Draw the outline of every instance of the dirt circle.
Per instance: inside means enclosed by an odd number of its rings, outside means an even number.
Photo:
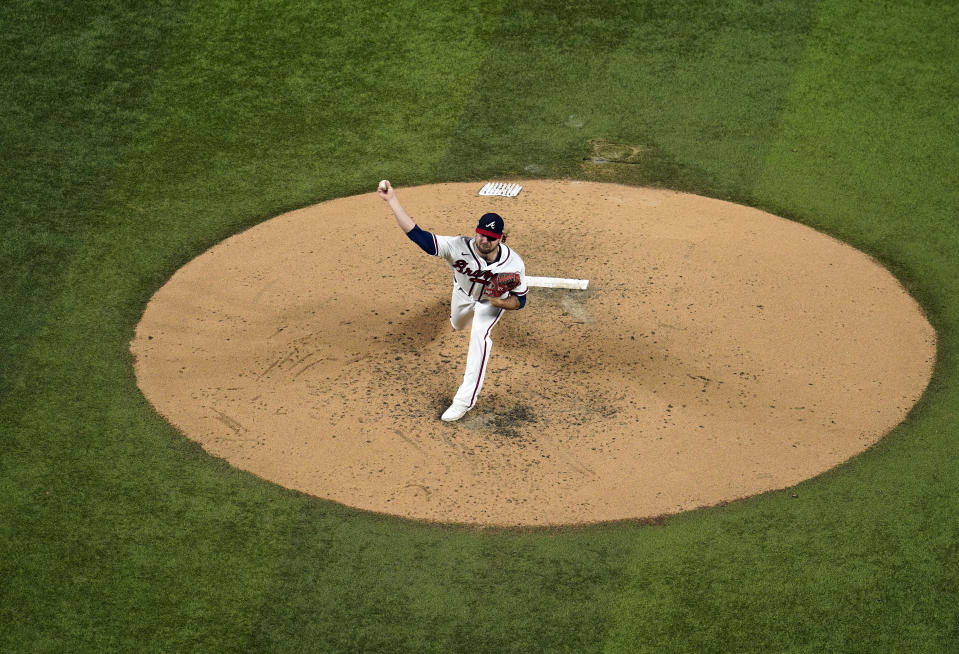
[[[935,356],[935,334],[916,303],[887,271],[861,252],[811,229],[751,208],[677,192],[582,182],[526,181],[518,198],[478,197],[479,183],[460,183],[398,189],[399,197],[421,227],[442,234],[470,234],[477,216],[492,209],[506,217],[510,245],[525,258],[528,275],[589,279],[588,291],[530,290],[527,308],[507,314],[493,332],[494,348],[478,405],[458,424],[438,420],[462,378],[469,334],[452,330],[447,319],[452,275],[443,262],[425,255],[398,230],[387,206],[373,193],[331,201],[276,217],[217,245],[177,272],[150,300],[131,344],[139,387],[160,414],[211,454],[270,481],[361,509],[432,521],[500,525],[566,524],[655,517],[787,487],[835,466],[867,448],[901,421],[928,385]]]

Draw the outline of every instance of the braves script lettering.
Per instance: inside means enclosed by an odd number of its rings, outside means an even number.
[[[494,277],[495,273],[489,270],[474,271],[470,268],[465,260],[460,259],[455,262],[452,267],[458,272],[469,277],[472,282],[486,284]]]

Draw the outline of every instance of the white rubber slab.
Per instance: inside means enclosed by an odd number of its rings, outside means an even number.
[[[528,287],[559,288],[578,290],[586,290],[590,280],[580,279],[559,278],[549,277],[541,277],[527,276],[526,278]]]
[[[516,197],[522,189],[521,185],[502,182],[487,182],[478,193],[482,196],[493,196]]]

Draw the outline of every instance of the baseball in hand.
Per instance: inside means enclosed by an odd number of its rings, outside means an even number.
[[[384,192],[388,190],[389,188],[389,181],[387,180],[383,180],[379,182],[379,189]]]

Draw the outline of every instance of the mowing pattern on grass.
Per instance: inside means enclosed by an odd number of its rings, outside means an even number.
[[[311,644],[324,651],[557,652],[731,651],[936,652],[957,650],[959,483],[956,418],[959,401],[957,224],[959,148],[956,138],[959,11],[953,2],[836,0],[625,2],[498,1],[461,6],[434,2],[163,2],[11,0],[0,4],[0,277],[0,625],[3,651],[300,651]],[[126,346],[147,300],[176,269],[223,238],[282,211],[364,191],[386,176],[401,185],[510,176],[571,177],[682,189],[747,203],[813,225],[877,257],[921,300],[939,334],[939,364],[930,390],[900,429],[842,468],[784,492],[672,519],[660,527],[615,526],[529,533],[440,529],[375,518],[273,488],[213,460],[155,417],[136,389]],[[584,162],[598,139],[650,148],[643,166]]]

